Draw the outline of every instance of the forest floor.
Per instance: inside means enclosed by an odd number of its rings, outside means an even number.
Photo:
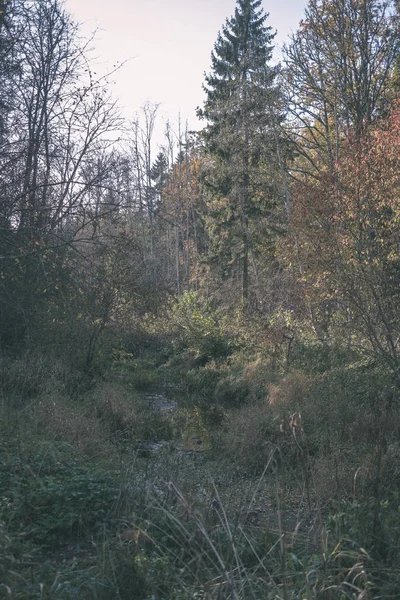
[[[219,419],[219,413],[202,411],[186,392],[184,402],[174,386],[135,389],[129,376],[121,375],[92,384],[77,397],[68,396],[53,385],[43,387],[30,401],[10,410],[4,400],[0,425],[0,599],[65,600],[150,600],[293,599],[396,598],[392,591],[400,588],[400,571],[394,565],[399,533],[390,503],[386,505],[393,557],[373,558],[361,542],[371,528],[372,503],[354,498],[335,505],[330,495],[340,471],[323,471],[328,491],[321,494],[317,457],[298,452],[292,433],[280,433],[280,420],[272,420],[265,430],[263,403],[254,403],[225,415],[223,425],[211,424],[206,419]]]

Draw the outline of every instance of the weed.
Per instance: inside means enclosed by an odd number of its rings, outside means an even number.
[[[46,461],[40,454],[26,459],[22,459],[3,465],[0,482],[2,491],[0,502],[0,513],[7,522],[10,530],[19,533],[24,533],[40,545],[53,546],[66,543],[71,540],[76,540],[96,532],[112,515],[120,496],[120,491],[117,479],[101,468],[80,466],[73,458],[61,461]]]

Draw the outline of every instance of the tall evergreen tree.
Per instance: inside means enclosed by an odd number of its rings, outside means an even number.
[[[159,152],[152,166],[151,171],[151,179],[153,183],[153,190],[156,197],[155,204],[155,210],[157,210],[158,205],[162,200],[162,191],[166,184],[168,179],[168,162],[164,152]]]
[[[261,0],[238,0],[234,15],[227,20],[218,36],[211,57],[212,62],[211,73],[206,76],[204,87],[206,98],[203,109],[198,111],[199,116],[208,121],[203,133],[206,152],[211,158],[205,179],[211,192],[209,204],[208,221],[210,237],[215,256],[225,271],[235,269],[240,274],[243,301],[247,303],[249,288],[249,254],[253,257],[252,264],[255,271],[253,248],[256,222],[270,211],[275,179],[271,174],[271,168],[275,162],[276,129],[279,119],[276,112],[278,93],[275,84],[277,68],[269,65],[272,56],[274,33],[265,23],[267,16],[261,6]]]

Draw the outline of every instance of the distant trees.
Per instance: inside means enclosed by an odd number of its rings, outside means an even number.
[[[212,69],[205,82],[206,100],[198,115],[208,122],[202,132],[208,164],[203,171],[205,183],[209,191],[207,218],[209,236],[213,254],[222,272],[236,274],[241,280],[241,293],[244,304],[249,299],[249,263],[251,258],[254,276],[257,280],[254,256],[254,239],[261,220],[268,217],[276,198],[276,136],[274,130],[278,125],[280,119],[277,105],[278,93],[275,80],[278,70],[270,65],[272,55],[274,34],[265,24],[267,16],[261,7],[261,0],[238,0],[234,16],[227,20],[218,36],[212,55]]]
[[[283,323],[292,343],[296,327],[290,315],[300,316],[321,343],[345,342],[349,348],[356,344],[384,358],[393,370],[399,368],[396,315],[398,201],[397,153],[398,111],[390,108],[395,97],[400,40],[397,15],[392,4],[375,0],[311,0],[298,30],[285,50],[284,69],[271,65],[274,35],[259,0],[237,0],[235,13],[223,26],[212,53],[211,70],[205,81],[206,100],[199,113],[205,124],[199,135],[193,135],[179,123],[175,131],[168,123],[163,147],[156,147],[153,136],[158,105],[147,103],[133,122],[127,144],[116,142],[122,122],[107,90],[106,80],[93,73],[86,46],[79,41],[78,31],[59,0],[11,0],[0,5],[0,336],[3,347],[20,350],[44,325],[58,320],[79,335],[86,330],[85,362],[90,365],[104,329],[119,319],[131,322],[133,313],[156,309],[159,299],[201,289],[226,305],[256,307],[270,323]]]
[[[193,288],[198,289],[200,283],[200,261],[204,255],[205,245],[204,216],[204,199],[199,182],[199,172],[201,168],[202,160],[199,149],[186,131],[181,145],[181,149],[169,172],[168,179],[164,192],[159,214],[161,231],[166,235],[167,246],[166,251],[168,279],[175,282],[174,288],[179,297],[182,292]]]

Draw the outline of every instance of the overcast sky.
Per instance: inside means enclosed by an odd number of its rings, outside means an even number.
[[[188,121],[190,127],[196,127],[195,108],[203,102],[202,85],[205,73],[210,68],[210,54],[221,26],[234,12],[236,0],[66,0],[66,8],[82,26],[82,34],[89,35],[96,27],[98,31],[94,45],[99,72],[112,69],[114,64],[130,59],[114,77],[113,93],[118,99],[126,117],[132,117],[147,99],[161,103],[161,114],[175,122],[179,113]],[[268,24],[278,31],[275,44],[281,45],[291,31],[295,31],[304,11],[305,0],[275,0],[274,3],[264,0],[264,10],[270,13]]]

